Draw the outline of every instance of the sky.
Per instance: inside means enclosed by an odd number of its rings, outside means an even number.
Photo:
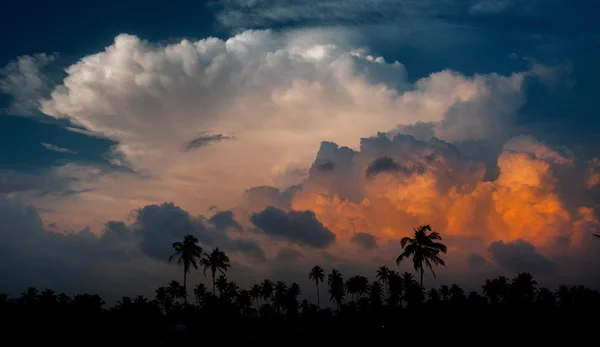
[[[594,0],[417,0],[253,0],[179,1],[10,2],[0,16],[0,260],[1,291],[16,295],[29,286],[48,287],[69,293],[94,292],[112,298],[139,293],[151,294],[156,287],[183,276],[179,267],[167,263],[172,244],[187,234],[196,235],[205,251],[217,247],[226,250],[234,265],[227,275],[244,287],[267,278],[300,282],[308,299],[317,298],[307,275],[313,265],[339,269],[346,277],[360,273],[373,277],[379,265],[411,272],[411,264],[394,264],[401,251],[399,240],[421,224],[431,224],[448,246],[447,267],[426,276],[425,287],[455,283],[478,290],[484,278],[530,271],[542,285],[584,284],[600,290],[600,243],[589,234],[600,231],[600,122],[597,103],[600,74],[600,25],[595,19],[600,7]],[[191,284],[208,281],[199,270],[190,277]]]

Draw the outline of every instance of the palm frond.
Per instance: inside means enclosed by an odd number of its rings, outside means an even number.
[[[427,266],[431,271],[435,279],[436,277],[436,275],[434,269],[433,271],[433,267],[430,261],[428,260],[430,259],[425,259],[425,262]]]
[[[428,246],[428,247],[441,251],[442,253],[446,253],[447,251],[447,246],[441,243],[434,242],[429,245]]]
[[[403,237],[405,238],[401,239],[401,247],[404,248],[405,248],[407,244],[414,244],[416,240],[409,237]]]
[[[429,239],[434,240],[440,240],[442,239],[441,235],[437,232],[431,232],[431,234],[429,234]]]

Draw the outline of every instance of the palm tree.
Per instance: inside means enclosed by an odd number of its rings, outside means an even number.
[[[255,284],[251,286],[250,291],[250,295],[255,302],[257,307],[257,309],[259,309],[258,300],[262,295],[262,289],[260,285],[256,284]]]
[[[203,272],[206,277],[206,271],[210,269],[212,276],[213,289],[212,291],[215,295],[215,276],[217,271],[224,275],[227,270],[230,266],[230,261],[226,254],[217,247],[209,254],[208,253],[204,254],[204,257],[201,262],[203,266]]]
[[[320,266],[316,265],[317,266],[314,266],[309,274],[309,279],[314,281],[316,285],[317,289],[317,293],[318,305],[320,308],[320,301],[319,286],[319,282],[323,283],[325,275],[323,270]]]
[[[377,274],[377,278],[384,283],[384,287],[386,299],[388,296],[388,287],[387,282],[389,278],[390,272],[389,268],[386,267],[388,266],[383,266],[378,269]]]
[[[270,299],[273,295],[274,289],[274,285],[272,281],[269,279],[265,279],[261,285],[262,295],[266,305],[268,299]]]
[[[185,293],[184,300],[187,301],[187,291],[186,287],[187,283],[187,275],[190,271],[190,266],[194,268],[194,269],[198,269],[198,264],[196,259],[201,258],[202,254],[202,248],[198,244],[198,238],[190,234],[186,234],[184,238],[183,242],[174,242],[172,246],[175,252],[169,259],[169,263],[174,257],[179,257],[177,263],[183,266],[184,270],[183,285],[183,289]]]
[[[194,293],[196,300],[198,306],[203,306],[206,295],[207,290],[206,286],[202,283],[198,283],[194,289]]]
[[[227,288],[228,282],[228,281],[225,275],[221,274],[216,280],[215,285],[216,289],[219,293],[219,296],[222,296],[225,292]]]
[[[420,281],[421,291],[423,287],[424,264],[430,269],[435,278],[436,276],[433,270],[433,265],[439,265],[446,266],[444,260],[438,256],[440,252],[445,253],[447,252],[447,247],[441,243],[435,242],[435,240],[442,240],[442,239],[439,233],[432,231],[431,225],[423,225],[414,230],[414,238],[404,237],[401,241],[401,245],[404,251],[396,260],[398,266],[403,259],[412,256],[413,258],[414,269],[418,272],[420,272]]]
[[[331,273],[328,276],[328,284],[330,287],[329,293],[331,294],[330,301],[336,301],[338,312],[340,309],[345,296],[344,284],[344,280],[342,274],[337,270],[333,269]]]
[[[170,281],[166,289],[170,299],[174,301],[180,298],[184,298],[185,297],[185,293],[182,286],[177,281],[173,280],[171,281]]]
[[[288,288],[286,283],[282,281],[277,281],[274,288],[273,303],[274,308],[278,313],[282,313],[282,310],[285,306],[287,298]]]
[[[381,283],[379,281],[375,281],[370,285],[369,289],[371,306],[373,307],[377,307],[381,306],[382,301],[381,299],[383,292]]]

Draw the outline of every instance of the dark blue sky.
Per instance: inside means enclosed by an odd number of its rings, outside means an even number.
[[[394,16],[393,8],[388,12],[375,8],[356,18],[322,17],[285,21],[269,20],[256,21],[255,28],[280,28],[309,25],[338,25],[353,26],[364,33],[362,43],[389,61],[398,60],[407,66],[411,81],[448,67],[465,74],[496,72],[506,74],[526,68],[527,62],[509,56],[529,57],[545,64],[565,66],[569,74],[569,87],[564,82],[553,89],[538,85],[528,85],[528,101],[519,116],[519,121],[532,133],[576,148],[588,148],[596,144],[594,137],[600,128],[597,103],[599,95],[597,84],[600,77],[600,21],[595,20],[600,12],[599,2],[591,0],[567,1],[552,0],[543,2],[535,1],[529,7],[518,1],[503,11],[475,15],[458,5],[449,10],[426,11],[414,18]],[[220,22],[216,17],[224,7],[218,4],[211,6],[205,1],[56,1],[18,1],[8,0],[0,16],[0,67],[22,55],[40,53],[59,53],[55,66],[65,68],[85,55],[103,50],[119,33],[129,33],[151,41],[160,41],[213,36],[225,37],[239,28]],[[41,169],[65,160],[103,162],[104,154],[112,142],[65,130],[66,123],[53,121],[43,122],[25,117],[13,117],[5,114],[0,116],[0,169],[21,170]],[[41,146],[41,141],[78,151],[74,154],[50,151]],[[246,9],[248,18],[260,17],[259,10]],[[0,106],[6,107],[12,101],[5,95],[1,95]],[[60,82],[60,72],[53,77]],[[467,3],[456,0],[455,4]],[[277,1],[262,1],[267,4]],[[416,25],[412,21],[425,23]]]

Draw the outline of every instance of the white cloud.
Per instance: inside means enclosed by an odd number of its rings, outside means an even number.
[[[62,148],[58,146],[51,144],[42,142],[41,145],[45,148],[49,150],[58,152],[63,153],[69,153],[73,154],[78,153],[74,151],[66,148]]]
[[[19,56],[16,60],[10,62],[4,67],[0,69],[0,93],[5,94],[12,99],[9,107],[0,111],[5,114],[23,116],[27,116],[39,114],[39,99],[47,96],[50,92],[54,82],[44,74],[46,66],[56,59],[56,55],[40,54]]]
[[[88,201],[111,201],[115,210],[133,208],[143,204],[173,201],[196,214],[214,204],[221,206],[233,206],[243,191],[251,186],[294,183],[304,175],[281,175],[310,165],[322,140],[328,140],[357,149],[361,138],[402,125],[409,125],[419,121],[428,123],[434,136],[447,140],[480,139],[501,134],[501,129],[508,128],[524,99],[521,87],[525,78],[536,74],[530,70],[505,76],[495,74],[467,76],[446,69],[410,84],[405,66],[398,62],[388,62],[353,44],[351,36],[332,38],[332,32],[315,30],[289,32],[247,31],[226,40],[210,38],[193,42],[187,40],[167,45],[151,43],[130,35],[120,35],[102,52],[88,56],[66,69],[67,77],[42,104],[42,112],[57,118],[66,118],[92,133],[119,142],[110,153],[111,162],[131,167],[143,176],[114,176],[91,183],[84,189],[93,189],[93,193],[85,194]],[[236,140],[222,142],[185,152],[182,148],[203,133],[232,134]]]

